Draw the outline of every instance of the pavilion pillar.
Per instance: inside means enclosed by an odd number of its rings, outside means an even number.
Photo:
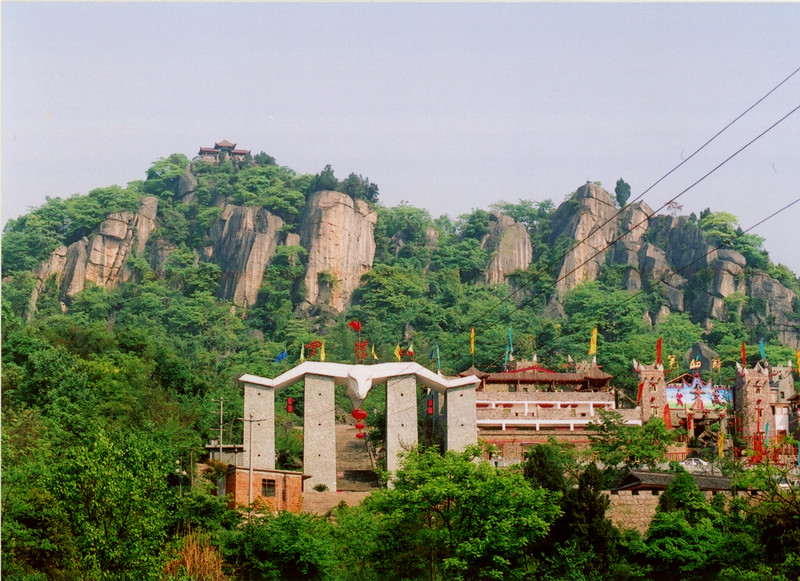
[[[334,377],[306,374],[304,382],[304,453],[303,472],[311,477],[304,483],[304,487],[311,488],[319,484],[326,485],[329,491],[337,490],[336,471],[336,439],[334,405]]]
[[[418,441],[418,421],[417,398],[416,375],[389,377],[386,382],[386,454],[387,470],[394,475],[399,467],[399,454],[417,445]]]
[[[244,447],[243,466],[250,467],[251,461],[253,469],[260,469],[271,470],[275,469],[275,415],[274,388],[251,384],[245,384],[244,393],[243,438]]]
[[[467,446],[477,444],[476,398],[475,390],[475,384],[446,388],[446,450],[463,451]]]

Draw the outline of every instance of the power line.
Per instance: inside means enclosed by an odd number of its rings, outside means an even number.
[[[618,307],[632,300],[641,294],[649,290],[658,284],[666,281],[666,279],[683,272],[698,262],[704,259],[714,252],[725,248],[721,242],[719,245],[711,247],[706,253],[696,258],[692,261],[677,269],[672,269],[670,274],[665,275],[658,279],[648,284],[647,288],[642,288],[611,308]],[[792,206],[800,202],[800,198],[797,198],[746,229],[735,234],[730,240],[735,240],[741,237],[788,209]]]
[[[729,156],[670,200],[657,209],[649,216],[631,227],[608,243],[583,262],[561,276],[544,290],[540,291],[531,297],[520,303],[509,312],[503,315],[488,326],[492,326],[509,317],[514,313],[529,305],[535,299],[544,294],[546,290],[555,288],[556,284],[579,269],[610,248],[629,233],[646,222],[651,217],[685,194],[706,179],[789,117],[800,109],[800,105],[798,105]],[[500,301],[466,326],[473,327],[478,322],[485,319],[486,315],[512,297],[513,293]],[[452,338],[444,343],[445,347],[456,339]]]
[[[625,210],[642,198],[656,186],[703,150],[723,133],[768,97],[800,71],[800,67],[798,67],[766,93],[736,117],[687,157],[652,184],[636,197],[621,208],[601,224],[593,227],[583,239],[577,242],[534,274],[538,275],[547,272],[562,260],[571,252],[586,241],[595,233],[621,214]],[[504,303],[529,286],[530,282],[514,290],[485,312],[482,317],[486,315]],[[665,204],[668,205],[678,197]]]
[[[711,246],[705,253],[677,269],[670,269],[670,274],[665,274],[659,279],[649,283],[646,289],[644,286],[639,290],[618,303],[611,306],[611,309],[615,309],[633,300],[640,295],[648,291],[658,284],[675,275],[683,272],[698,262],[704,259],[714,252],[724,248],[724,245],[721,243],[716,246]],[[797,198],[744,230],[735,234],[730,240],[736,240],[780,214],[796,204],[800,203],[800,198]],[[514,311],[513,311],[506,316],[510,316]],[[499,357],[494,360],[499,360]]]

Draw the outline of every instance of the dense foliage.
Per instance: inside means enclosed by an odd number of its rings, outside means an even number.
[[[655,291],[633,295],[619,289],[620,269],[605,268],[598,281],[578,287],[563,297],[564,318],[545,317],[545,308],[553,292],[554,268],[570,240],[551,241],[553,202],[498,203],[494,207],[525,225],[533,242],[534,263],[501,286],[482,282],[489,256],[482,242],[490,227],[490,213],[479,209],[451,220],[404,204],[391,208],[378,205],[378,186],[355,173],[340,181],[328,165],[317,175],[298,175],[263,152],[245,160],[211,164],[173,155],[154,163],[143,180],[61,200],[56,197],[7,225],[2,240],[2,541],[4,579],[200,579],[183,560],[190,547],[210,557],[217,579],[482,579],[642,579],[667,574],[676,559],[664,547],[680,535],[691,534],[703,558],[683,559],[686,578],[730,578],[767,571],[790,578],[800,564],[791,560],[800,527],[792,511],[745,514],[738,505],[720,507],[680,492],[643,540],[616,530],[605,516],[607,474],[564,451],[538,446],[521,471],[498,469],[467,454],[438,454],[429,448],[410,452],[393,488],[374,495],[364,507],[338,510],[328,518],[286,514],[240,520],[194,471],[209,438],[218,437],[219,399],[223,400],[224,441],[241,442],[241,394],[234,379],[245,372],[273,377],[298,361],[303,345],[324,341],[329,361],[353,361],[353,333],[346,322],[357,319],[381,360],[392,360],[395,345],[414,343],[418,361],[451,374],[471,366],[499,370],[511,336],[514,356],[558,369],[587,352],[591,328],[598,327],[598,360],[632,398],[636,387],[629,360],[652,360],[655,340],[662,336],[665,353],[680,355],[702,337],[732,363],[743,340],[753,353],[760,337],[746,329],[736,309],[708,335],[686,315],[673,314],[652,327],[642,322],[644,313],[664,301]],[[221,268],[204,256],[209,229],[221,215],[220,200],[264,208],[281,217],[291,232],[310,195],[327,188],[377,205],[375,266],[362,279],[347,313],[301,311],[305,250],[299,246],[280,246],[266,271],[256,304],[245,312],[216,297]],[[115,288],[88,287],[63,304],[51,280],[42,290],[35,313],[28,304],[35,281],[31,271],[57,248],[91,234],[109,213],[134,211],[145,194],[159,197],[158,229],[153,236],[172,250],[158,273],[143,254],[130,261],[133,279]],[[663,434],[654,423],[643,434],[624,429],[598,431],[597,448],[609,466],[652,461]],[[770,264],[757,238],[736,237],[736,219],[708,212],[698,226],[796,286],[794,275]],[[302,423],[302,390],[290,388],[296,411],[278,414],[279,468],[299,468],[303,450],[295,428]],[[748,557],[725,568],[719,559],[729,542],[721,530],[746,544]],[[775,341],[767,341],[768,358],[786,361],[792,352]],[[778,535],[768,555],[758,548],[764,530]],[[190,194],[183,194],[182,182],[197,180]],[[470,351],[469,329],[476,328],[474,355]],[[617,191],[620,205],[630,192]]]

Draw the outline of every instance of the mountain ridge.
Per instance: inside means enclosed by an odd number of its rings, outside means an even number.
[[[363,275],[377,264],[417,254],[411,262],[426,272],[442,270],[445,259],[458,267],[463,282],[479,284],[509,284],[521,298],[544,294],[551,314],[563,313],[563,296],[578,285],[615,275],[620,288],[631,293],[650,292],[650,301],[642,320],[653,326],[673,313],[687,313],[709,333],[718,321],[739,317],[750,331],[769,329],[784,346],[799,348],[797,277],[787,269],[778,266],[781,281],[759,266],[772,266],[757,240],[750,239],[749,257],[729,246],[744,233],[734,231],[721,246],[702,224],[724,213],[707,213],[705,217],[656,215],[644,201],[619,209],[611,195],[598,184],[585,183],[556,208],[540,212],[538,223],[509,215],[533,205],[498,203],[493,211],[476,210],[456,224],[433,221],[425,211],[402,206],[388,210],[377,204],[377,186],[352,173],[346,182],[337,181],[330,166],[312,178],[275,165],[270,156],[262,167],[250,159],[224,163],[192,162],[177,154],[152,164],[146,181],[128,186],[140,191],[138,211],[111,212],[88,233],[69,245],[61,245],[35,268],[35,281],[28,304],[28,317],[33,316],[46,284],[55,282],[64,312],[72,298],[89,284],[110,288],[138,278],[132,262],[144,259],[156,275],[162,274],[176,248],[183,247],[194,255],[194,264],[220,268],[214,294],[246,312],[258,302],[270,264],[293,247],[304,272],[291,280],[292,302],[298,313],[329,312],[333,317],[348,310]],[[454,256],[440,257],[447,235],[459,244]],[[539,285],[535,291],[524,281],[545,276],[554,282],[550,287]],[[541,272],[547,246],[556,262],[550,273]],[[414,215],[404,227],[390,224],[404,209]],[[372,199],[335,190],[369,191]],[[473,261],[470,272],[457,256]],[[4,252],[9,230],[14,234],[14,222],[4,235]],[[392,260],[377,246],[389,247]]]

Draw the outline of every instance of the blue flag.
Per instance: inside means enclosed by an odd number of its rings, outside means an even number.
[[[274,362],[279,362],[287,358],[288,354],[285,348],[275,359]]]
[[[760,340],[759,347],[760,353],[762,360],[766,360],[766,354],[765,350],[764,341],[762,337]]]

